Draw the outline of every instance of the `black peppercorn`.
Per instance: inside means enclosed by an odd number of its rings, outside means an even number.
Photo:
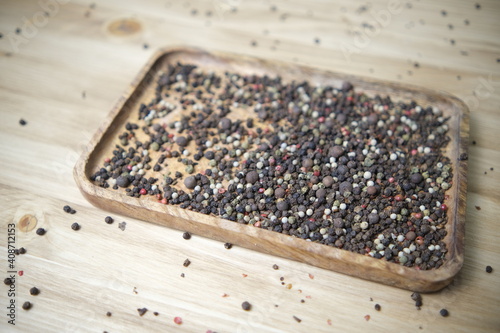
[[[421,294],[417,292],[413,292],[411,296],[412,300],[416,301],[421,300],[422,300]]]
[[[243,310],[248,311],[251,309],[251,305],[248,301],[244,301],[242,304],[242,306]]]

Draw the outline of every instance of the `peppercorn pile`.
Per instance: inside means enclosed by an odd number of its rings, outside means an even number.
[[[447,250],[444,242],[446,218],[445,191],[451,187],[452,173],[450,161],[442,152],[449,141],[447,120],[436,107],[392,101],[388,96],[370,97],[356,90],[347,82],[340,87],[314,86],[307,82],[285,82],[279,77],[206,72],[192,65],[171,65],[158,75],[155,96],[151,102],[140,106],[137,123],[128,123],[118,138],[116,148],[91,179],[100,186],[122,191],[136,198],[147,196],[160,202],[285,234],[425,270],[442,266]]]

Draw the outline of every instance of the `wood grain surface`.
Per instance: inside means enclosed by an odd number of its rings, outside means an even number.
[[[3,1],[0,7],[0,179],[2,216],[0,220],[0,270],[8,277],[8,224],[16,224],[16,247],[26,247],[27,253],[15,257],[15,298],[8,296],[10,286],[0,285],[0,302],[2,309],[1,332],[147,332],[162,331],[207,332],[322,332],[361,331],[496,332],[500,329],[499,227],[500,181],[499,115],[500,95],[500,3],[494,0],[473,2],[467,1],[251,1],[244,0],[107,2],[42,0],[38,1]],[[470,108],[470,135],[465,250],[464,266],[452,283],[438,293],[424,294],[422,310],[416,310],[410,292],[235,246],[228,251],[221,242],[197,236],[185,241],[179,231],[112,213],[115,223],[108,225],[103,220],[110,213],[94,207],[81,195],[72,177],[72,169],[92,136],[143,65],[158,48],[183,44],[209,50],[237,53],[355,75],[410,84],[452,94],[463,100]],[[16,326],[8,324],[7,305],[14,298],[16,303]],[[67,203],[78,211],[72,216],[62,209]],[[29,312],[20,308],[25,300],[34,303]],[[243,300],[253,304],[248,313],[240,307]],[[36,285],[42,293],[31,297],[29,289]],[[34,233],[39,226],[48,230],[43,237]],[[448,318],[438,315],[441,308],[449,309]],[[70,227],[75,221],[83,227],[77,232]],[[136,309],[146,307],[148,311],[141,317]],[[174,317],[182,317],[182,325],[174,324]],[[493,266],[493,273],[484,272],[487,265]],[[122,230],[117,226],[125,220],[126,228]],[[21,118],[28,122],[24,127],[18,123]],[[381,312],[374,309],[374,304],[381,304]],[[21,223],[26,215],[30,224]],[[189,268],[182,264],[189,257]]]

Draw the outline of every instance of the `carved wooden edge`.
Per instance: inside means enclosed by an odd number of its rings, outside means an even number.
[[[74,168],[74,178],[83,196],[94,205],[105,210],[162,225],[251,249],[294,260],[357,277],[413,291],[430,292],[439,290],[449,284],[462,267],[464,258],[464,241],[466,208],[467,160],[453,161],[454,179],[453,185],[457,186],[458,199],[453,214],[448,213],[452,233],[447,256],[445,263],[437,269],[423,271],[329,246],[312,242],[275,232],[214,217],[151,201],[143,201],[104,189],[93,184],[89,179],[90,173],[87,167],[98,144],[112,127],[115,118],[119,116],[127,100],[131,98],[139,85],[145,81],[150,70],[160,61],[178,53],[194,54],[235,61],[256,63],[280,68],[297,68],[301,71],[329,77],[342,81],[350,81],[362,90],[366,88],[384,87],[385,91],[403,91],[409,94],[421,94],[449,103],[458,115],[460,132],[457,136],[458,144],[458,156],[467,152],[469,133],[469,110],[461,100],[449,94],[409,85],[382,81],[294,65],[290,65],[246,56],[219,52],[207,52],[193,47],[169,47],[158,50],[141,70],[123,95],[118,100],[108,116],[90,141]]]

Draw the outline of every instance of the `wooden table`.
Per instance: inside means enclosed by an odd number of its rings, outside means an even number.
[[[2,284],[0,292],[1,315],[0,332],[103,332],[177,331],[196,332],[334,332],[349,331],[404,332],[427,331],[497,332],[500,328],[500,270],[499,261],[500,147],[498,106],[500,102],[500,2],[496,1],[409,1],[334,2],[324,1],[246,1],[242,0],[125,2],[116,0],[93,4],[89,1],[45,0],[37,1],[3,1],[0,10],[0,143],[0,186],[2,193],[0,266],[5,278],[9,270],[17,271],[14,297],[9,296],[10,287]],[[74,164],[92,135],[131,80],[159,46],[185,45],[287,61],[350,74],[413,84],[450,92],[465,101],[471,110],[465,265],[453,283],[440,292],[423,295],[423,308],[418,312],[409,292],[237,247],[227,250],[222,243],[194,235],[190,240],[184,240],[181,232],[114,214],[115,223],[108,225],[103,220],[109,214],[90,205],[81,195],[71,175]],[[12,270],[8,261],[8,228],[15,222],[15,247],[24,247],[28,253],[16,257]],[[47,232],[44,236],[18,228],[22,216],[33,216]],[[15,326],[8,324],[7,307],[12,298],[16,301]],[[74,216],[63,212],[64,204],[78,210]],[[247,312],[241,309],[242,301],[249,301],[253,308]],[[42,293],[31,297],[29,289],[36,285]],[[34,305],[28,312],[20,308],[26,300]],[[77,232],[69,227],[76,221],[83,227]],[[441,308],[450,310],[447,319],[439,314]],[[122,231],[117,224],[126,220],[126,229]],[[187,257],[192,262],[188,268],[182,265]],[[484,272],[487,265],[494,267],[491,274]],[[149,309],[142,317],[138,312],[139,308]],[[175,316],[182,318],[182,325],[174,323]],[[381,312],[374,309],[374,304],[381,304]],[[24,127],[19,124],[21,118],[28,122]]]

